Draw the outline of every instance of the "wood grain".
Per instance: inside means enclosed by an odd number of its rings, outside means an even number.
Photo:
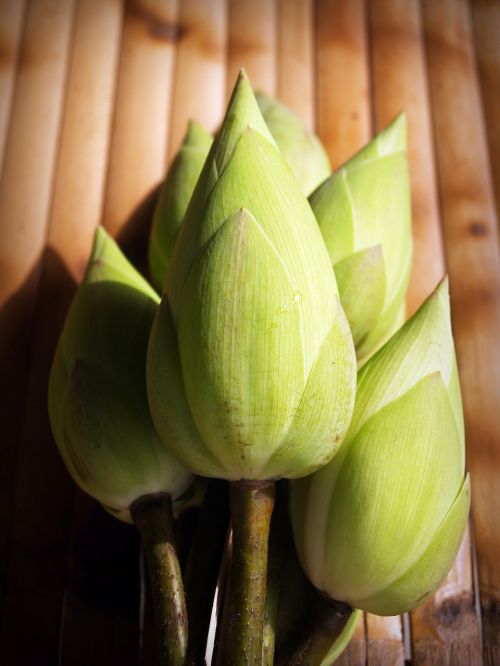
[[[229,97],[238,75],[239,70],[244,67],[255,90],[260,90],[268,94],[274,95],[276,91],[276,7],[274,1],[266,0],[254,0],[250,3],[246,0],[229,0],[228,31],[227,90],[227,97]]]
[[[277,81],[276,96],[300,116],[310,131],[314,130],[315,120],[314,95],[314,62],[313,39],[314,11],[313,0],[277,0]]]
[[[0,120],[0,174],[9,123],[14,85],[17,69],[19,49],[26,9],[24,0],[16,2],[9,0],[0,0]]]
[[[348,159],[371,138],[371,120],[369,100],[369,77],[365,3],[361,0],[346,2],[342,0],[316,0],[315,9],[316,112],[316,125],[317,131],[328,152],[334,170]]]
[[[365,624],[365,616],[363,613],[359,619],[354,632],[353,637],[350,642],[335,663],[338,666],[365,666],[367,662],[367,650]]]
[[[425,0],[423,7],[439,181],[446,256],[450,279],[453,321],[463,395],[468,461],[472,482],[472,512],[475,528],[483,627],[484,660],[487,665],[500,662],[500,570],[497,562],[500,549],[500,526],[493,518],[500,512],[500,495],[498,491],[498,477],[500,469],[500,445],[498,411],[500,400],[500,358],[497,352],[500,326],[500,264],[497,223],[489,171],[487,148],[474,56],[469,11],[465,1],[445,0],[439,3]]]
[[[2,276],[0,283],[0,356],[2,360],[2,375],[6,388],[0,409],[2,451],[0,515],[3,527],[0,539],[0,560],[2,564],[2,579],[7,572],[0,639],[0,662],[5,663],[33,663],[36,654],[39,663],[49,663],[57,649],[63,587],[52,583],[65,575],[66,546],[62,538],[69,508],[58,506],[59,492],[64,494],[65,479],[58,488],[59,475],[50,473],[58,464],[56,451],[38,446],[37,423],[28,418],[34,410],[46,416],[45,394],[31,393],[30,411],[24,411],[32,339],[42,258],[44,250],[63,102],[73,14],[73,2],[55,3],[50,0],[40,0],[29,5],[19,56],[18,72],[12,100],[11,117],[0,186],[0,260]],[[49,528],[45,531],[39,515],[48,517]],[[26,626],[30,626],[30,640],[26,641]]]
[[[180,6],[179,26],[173,94],[171,106],[171,129],[169,151],[169,160],[177,152],[186,131],[188,119],[194,119],[201,123],[210,132],[214,132],[221,122],[224,111],[226,84],[226,77],[227,13],[225,0],[183,0]]]
[[[143,232],[138,221],[131,218],[133,213],[163,177],[166,164],[168,134],[169,130],[169,106],[172,83],[175,45],[179,38],[176,0],[135,0],[126,3],[114,113],[103,219],[104,224],[111,234],[119,237],[125,243],[130,242]]]
[[[488,142],[492,177],[496,202],[497,218],[500,214],[500,46],[500,3],[495,0],[471,0],[472,19],[475,38],[474,44],[479,74],[483,104],[484,117]]]

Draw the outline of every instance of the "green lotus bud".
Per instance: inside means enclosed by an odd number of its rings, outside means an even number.
[[[364,610],[381,615],[396,615],[408,610],[421,602],[433,592],[451,567],[461,542],[469,510],[469,478],[464,479],[464,428],[459,383],[451,330],[447,284],[445,280],[419,310],[359,372],[356,403],[350,428],[338,454],[330,464],[312,476],[294,484],[292,502],[294,537],[301,562],[312,583],[332,597]]]
[[[191,481],[191,476],[160,442],[153,425],[148,408],[145,375],[146,350],[151,326],[160,298],[128,262],[114,242],[102,228],[98,228],[90,261],[84,278],[76,293],[59,340],[50,375],[48,400],[50,421],[56,443],[69,472],[79,486],[122,520],[130,521],[129,506],[140,496],[165,491],[174,499],[182,493]]]
[[[376,351],[404,321],[404,300],[411,269],[412,248],[410,194],[406,149],[406,123],[404,115],[400,115],[370,143],[329,178],[310,196],[309,200],[317,219],[335,271],[341,300],[350,324],[360,364]]]
[[[331,174],[331,168],[327,153],[316,135],[308,131],[303,122],[292,110],[275,99],[258,91],[256,98],[265,121],[277,145],[299,182],[306,197],[324,180]]]
[[[339,301],[334,274],[311,209],[274,142],[260,112],[248,80],[242,72],[237,83],[222,126],[200,176],[175,247],[161,304],[152,329],[148,358],[148,393],[154,422],[160,434],[188,467],[200,474],[235,480],[243,478],[256,480],[301,476],[325,464],[333,455],[350,419],[355,385],[355,361],[351,335]]]
[[[191,121],[182,144],[174,159],[160,190],[153,217],[148,249],[148,257],[150,273],[154,286],[161,292],[163,288],[165,277],[175,241],[189,202],[207,156],[212,142],[212,136],[198,123]]]

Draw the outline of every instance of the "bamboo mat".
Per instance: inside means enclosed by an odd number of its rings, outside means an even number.
[[[181,140],[189,117],[215,130],[239,68],[245,65],[254,86],[281,98],[318,131],[336,168],[402,109],[408,114],[416,260],[409,293],[409,311],[414,311],[445,271],[449,272],[453,321],[462,385],[473,499],[471,525],[453,570],[434,598],[405,618],[364,617],[339,664],[397,666],[411,659],[412,665],[500,664],[500,257],[497,216],[500,205],[500,3],[495,0],[145,0],[0,0],[0,359],[2,380],[0,494],[0,664],[126,665],[153,664],[140,589],[144,574],[134,529],[116,522],[75,488],[62,465],[50,435],[46,411],[46,383],[55,343],[75,287],[82,275],[95,226],[103,222],[132,256],[142,256],[157,185]]]

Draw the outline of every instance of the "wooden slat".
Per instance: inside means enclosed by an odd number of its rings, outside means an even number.
[[[25,13],[25,4],[24,0],[16,2],[9,0],[0,0],[0,51],[1,55],[0,64],[0,174],[10,116],[11,105],[17,66],[19,48]]]
[[[341,0],[316,0],[315,11],[315,47],[317,108],[316,113],[316,125],[318,133],[327,149],[334,169],[341,165],[369,140],[371,135],[371,125],[369,99],[369,80],[365,4],[362,0],[352,0],[348,2]]]
[[[389,617],[382,617],[368,614],[366,615],[367,653],[367,664],[378,664],[385,666],[404,666],[404,654],[401,616]]]
[[[445,271],[441,236],[429,101],[420,8],[419,0],[371,0],[370,5],[370,38],[376,132],[380,131],[401,111],[405,112],[408,124],[408,154],[410,170],[412,198],[412,221],[414,241],[413,271],[408,291],[408,317],[412,314],[435,287]]]
[[[167,151],[169,120],[168,108],[172,83],[175,44],[179,34],[177,23],[177,0],[129,0],[126,4],[110,153],[103,222],[112,235],[117,236],[124,242],[129,242],[143,232],[137,219],[132,219],[132,215],[164,175]]]
[[[464,402],[468,460],[472,481],[472,511],[476,538],[483,625],[483,653],[486,664],[500,663],[500,570],[498,566],[498,554],[500,550],[500,527],[494,517],[500,513],[500,497],[498,481],[500,470],[500,440],[498,412],[500,401],[500,358],[498,352],[498,332],[500,328],[500,263],[497,223],[491,186],[485,133],[473,52],[469,11],[465,0],[444,0],[438,3],[426,0],[423,4],[435,136],[447,266],[449,270],[453,320]],[[460,654],[454,663],[469,663]]]
[[[54,573],[65,569],[65,544],[58,538],[69,509],[58,506],[50,471],[56,454],[51,446],[46,459],[44,447],[38,447],[36,425],[23,416],[24,400],[30,357],[30,347],[58,142],[73,12],[73,2],[55,3],[49,0],[40,0],[29,5],[20,52],[17,78],[12,102],[11,117],[0,186],[0,259],[2,275],[0,282],[0,356],[5,387],[0,410],[2,451],[0,516],[3,527],[0,542],[0,560],[8,573],[0,639],[0,662],[5,663],[33,663],[35,653],[39,663],[49,663],[57,652],[62,590],[51,586]],[[44,394],[31,394],[32,406],[45,414]],[[54,530],[45,532],[37,522],[39,514],[49,516]],[[30,626],[30,641],[26,640],[26,626]],[[32,438],[30,447],[26,441],[28,431]]]
[[[188,119],[193,119],[203,124],[208,131],[214,132],[222,120],[225,101],[226,77],[226,3],[222,0],[182,0],[180,5],[179,28],[179,37],[177,50],[173,96],[171,108],[172,119],[169,152],[170,159],[177,151],[186,131]]]
[[[276,91],[276,11],[275,2],[268,0],[254,0],[250,3],[246,0],[229,0],[228,58],[227,69],[227,95],[230,95],[240,69],[244,67],[255,90],[260,90],[273,96]]]
[[[500,214],[500,45],[500,3],[496,0],[471,0],[472,15],[475,38],[475,49],[480,79],[484,113],[489,149],[492,176],[496,202],[497,218]]]
[[[408,121],[409,160],[412,189],[412,204],[415,253],[413,272],[409,290],[409,309],[412,313],[432,290],[445,272],[432,141],[432,135],[420,7],[416,0],[371,0],[370,11],[373,83],[377,131],[385,126],[398,112],[405,111]],[[471,554],[468,533],[460,557],[438,594],[412,613],[412,638],[415,664],[429,663],[427,659],[434,659],[433,663],[450,663],[451,656],[466,643],[475,646],[475,654],[479,653],[479,629],[473,606],[473,594],[471,576]],[[461,605],[461,614],[454,617],[445,611],[453,600]]]
[[[309,130],[313,130],[315,122],[314,111],[314,72],[313,49],[313,0],[277,0],[277,23],[278,27],[277,48],[277,83],[276,94],[279,99],[295,111],[303,120]]]

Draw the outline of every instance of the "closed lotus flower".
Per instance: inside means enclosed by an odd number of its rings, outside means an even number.
[[[195,190],[172,257],[161,304],[152,330],[148,359],[148,391],[152,413],[158,432],[184,464],[199,474],[235,480],[302,476],[322,466],[332,457],[350,419],[355,387],[355,358],[350,332],[339,300],[334,274],[311,208],[277,148],[261,114],[246,76],[240,75],[220,131],[215,140]]]
[[[306,197],[330,175],[331,169],[327,153],[316,135],[308,131],[302,120],[289,108],[277,100],[259,91],[256,96],[259,106],[268,127],[279,149],[295,175]]]
[[[195,186],[200,174],[212,142],[212,136],[198,123],[190,121],[186,135],[180,148],[174,159],[160,190],[153,217],[148,249],[149,269],[154,286],[161,292],[163,287],[165,276],[177,235]]]
[[[49,390],[49,412],[54,438],[69,472],[79,486],[121,519],[130,520],[129,506],[141,496],[161,492],[167,493],[175,499],[184,491],[191,480],[191,475],[164,447],[155,431],[147,403],[145,365],[148,337],[160,298],[128,262],[114,242],[101,227],[96,234],[93,250],[86,273],[72,304],[59,340],[50,375]]]
[[[341,300],[352,331],[359,363],[365,362],[404,321],[405,307],[405,294],[411,270],[412,249],[410,195],[406,148],[406,124],[404,116],[400,115],[370,143],[316,189],[308,199],[316,216],[335,271]]]
[[[464,433],[460,390],[450,323],[447,283],[443,282],[419,310],[359,372],[356,403],[350,428],[339,452],[332,462],[317,473],[294,484],[292,502],[294,536],[301,563],[313,584],[333,598],[381,616],[399,614],[417,605],[433,592],[451,567],[463,536],[469,509],[469,477],[464,478]]]

